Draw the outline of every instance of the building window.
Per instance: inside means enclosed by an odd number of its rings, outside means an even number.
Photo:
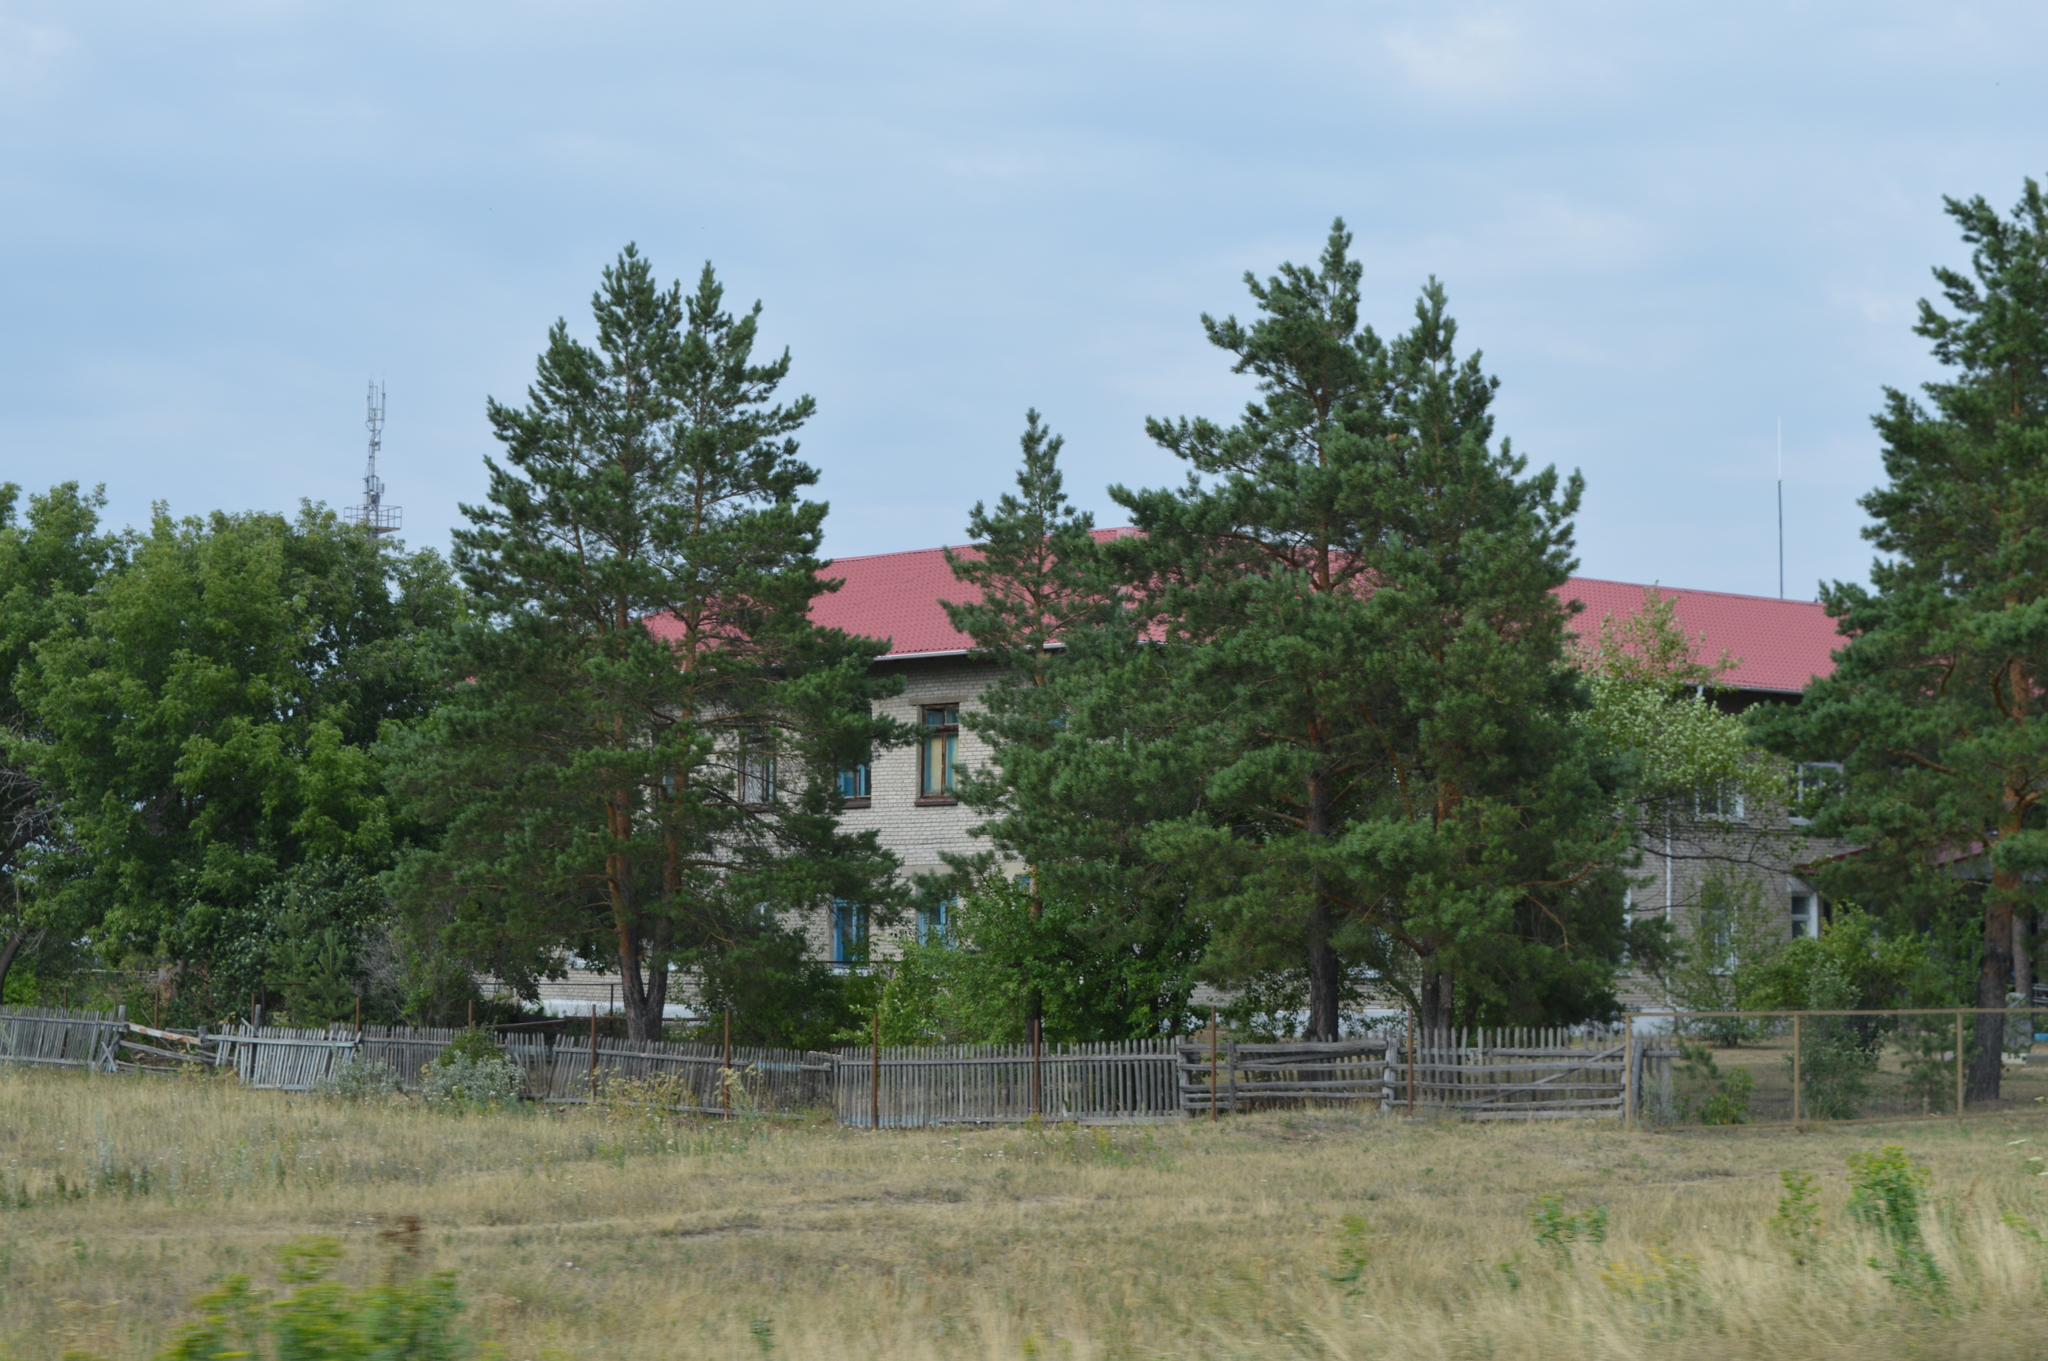
[[[841,769],[838,773],[838,786],[840,795],[847,801],[867,801],[871,796],[871,767],[868,761],[864,760],[858,763]]]
[[[1841,786],[1842,764],[1831,762],[1798,763],[1793,772],[1789,820],[1794,825],[1806,825],[1817,812],[1824,801]]]
[[[1701,791],[1694,797],[1695,817],[1704,820],[1729,821],[1743,821],[1746,813],[1743,792],[1739,786],[1731,782]]]
[[[1797,889],[1790,894],[1791,931],[1794,937],[1816,937],[1819,933],[1819,921],[1818,898],[1811,890]]]
[[[864,964],[868,961],[868,911],[865,904],[834,898],[832,905],[832,963],[849,966]]]
[[[954,796],[959,727],[959,705],[949,704],[924,707],[921,712],[920,774],[919,797],[929,799],[950,799]]]
[[[917,940],[920,944],[937,945],[949,944],[956,900],[948,898],[932,906],[920,908],[918,916]]]
[[[764,806],[774,802],[776,790],[775,757],[771,748],[769,735],[764,731],[757,730],[742,735],[737,760],[737,796],[740,803],[750,806]]]

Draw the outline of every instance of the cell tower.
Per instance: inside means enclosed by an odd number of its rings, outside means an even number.
[[[401,529],[401,507],[383,505],[384,482],[377,475],[376,466],[385,414],[385,393],[381,384],[371,380],[368,387],[366,424],[369,432],[368,464],[364,481],[364,504],[348,508],[347,515],[351,521],[363,527],[376,537]]]

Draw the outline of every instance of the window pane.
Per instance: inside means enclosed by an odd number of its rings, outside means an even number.
[[[867,911],[865,905],[842,899],[833,899],[833,959],[835,963],[854,964],[866,962],[868,930]]]
[[[928,797],[943,796],[953,791],[953,769],[957,739],[952,733],[934,733],[923,741],[922,765],[920,787],[921,794]]]
[[[838,780],[841,796],[848,798],[864,798],[870,796],[870,766],[866,763],[862,763],[840,771]]]

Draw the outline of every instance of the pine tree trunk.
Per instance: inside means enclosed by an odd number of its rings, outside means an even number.
[[[1984,921],[1984,945],[1975,1005],[1981,1008],[2004,1008],[2013,973],[2014,898],[2018,896],[2018,876],[2002,872],[1995,873]],[[1976,1015],[1975,1043],[1970,1062],[1967,1098],[1972,1101],[1992,1101],[2000,1096],[2004,1026],[2003,1015]]]
[[[0,947],[0,997],[4,997],[5,983],[13,963],[29,934],[26,930],[22,929],[11,933],[4,947]]]
[[[1447,1033],[1451,1029],[1455,1006],[1455,989],[1453,976],[1435,969],[1425,962],[1420,989],[1420,1022],[1422,1033],[1432,1037]]]
[[[1311,900],[1306,955],[1309,997],[1309,1017],[1306,1040],[1332,1042],[1339,1038],[1342,989],[1342,966],[1330,942],[1333,924],[1318,880],[1310,879]],[[1330,833],[1328,784],[1321,771],[1312,772],[1308,779],[1304,829],[1311,837],[1327,837]]]
[[[1311,916],[1312,938],[1305,953],[1309,986],[1309,1019],[1305,1038],[1312,1041],[1335,1041],[1339,1036],[1339,1008],[1342,992],[1342,964],[1328,940],[1327,915],[1319,903]]]
[[[2013,921],[2013,963],[2014,991],[2027,1003],[2031,1003],[2034,976],[2031,934],[2031,913],[2015,913]]]

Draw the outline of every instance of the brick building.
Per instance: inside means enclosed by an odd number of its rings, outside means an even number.
[[[828,571],[845,584],[814,602],[817,623],[891,642],[878,667],[905,679],[904,692],[885,703],[890,713],[922,734],[913,746],[879,753],[870,766],[841,775],[850,829],[875,829],[909,876],[942,868],[941,853],[987,850],[970,832],[979,817],[951,797],[951,766],[979,764],[988,753],[960,721],[996,677],[993,667],[969,659],[970,640],[952,628],[939,601],[965,599],[969,589],[954,579],[939,548],[835,560]],[[1832,850],[1807,841],[1784,809],[1708,808],[1647,844],[1630,899],[1637,915],[1662,915],[1683,928],[1703,880],[1717,866],[1760,882],[1768,900],[1782,903],[1787,934],[1816,932],[1825,906],[1794,868]],[[1831,672],[1836,630],[1817,603],[1658,587],[1675,600],[1676,619],[1707,660],[1727,654],[1738,662],[1720,681],[1726,706],[1795,702],[1809,678]],[[870,939],[864,910],[857,904],[841,904],[811,928],[819,954],[840,964],[891,954],[890,938]],[[1649,587],[1573,577],[1560,593],[1583,604],[1582,628],[1639,612]],[[546,1000],[578,1008],[607,994],[604,974],[577,974],[570,983],[543,989]],[[897,928],[903,934],[934,925],[923,921]],[[1631,989],[1630,1002],[1653,1000]]]

